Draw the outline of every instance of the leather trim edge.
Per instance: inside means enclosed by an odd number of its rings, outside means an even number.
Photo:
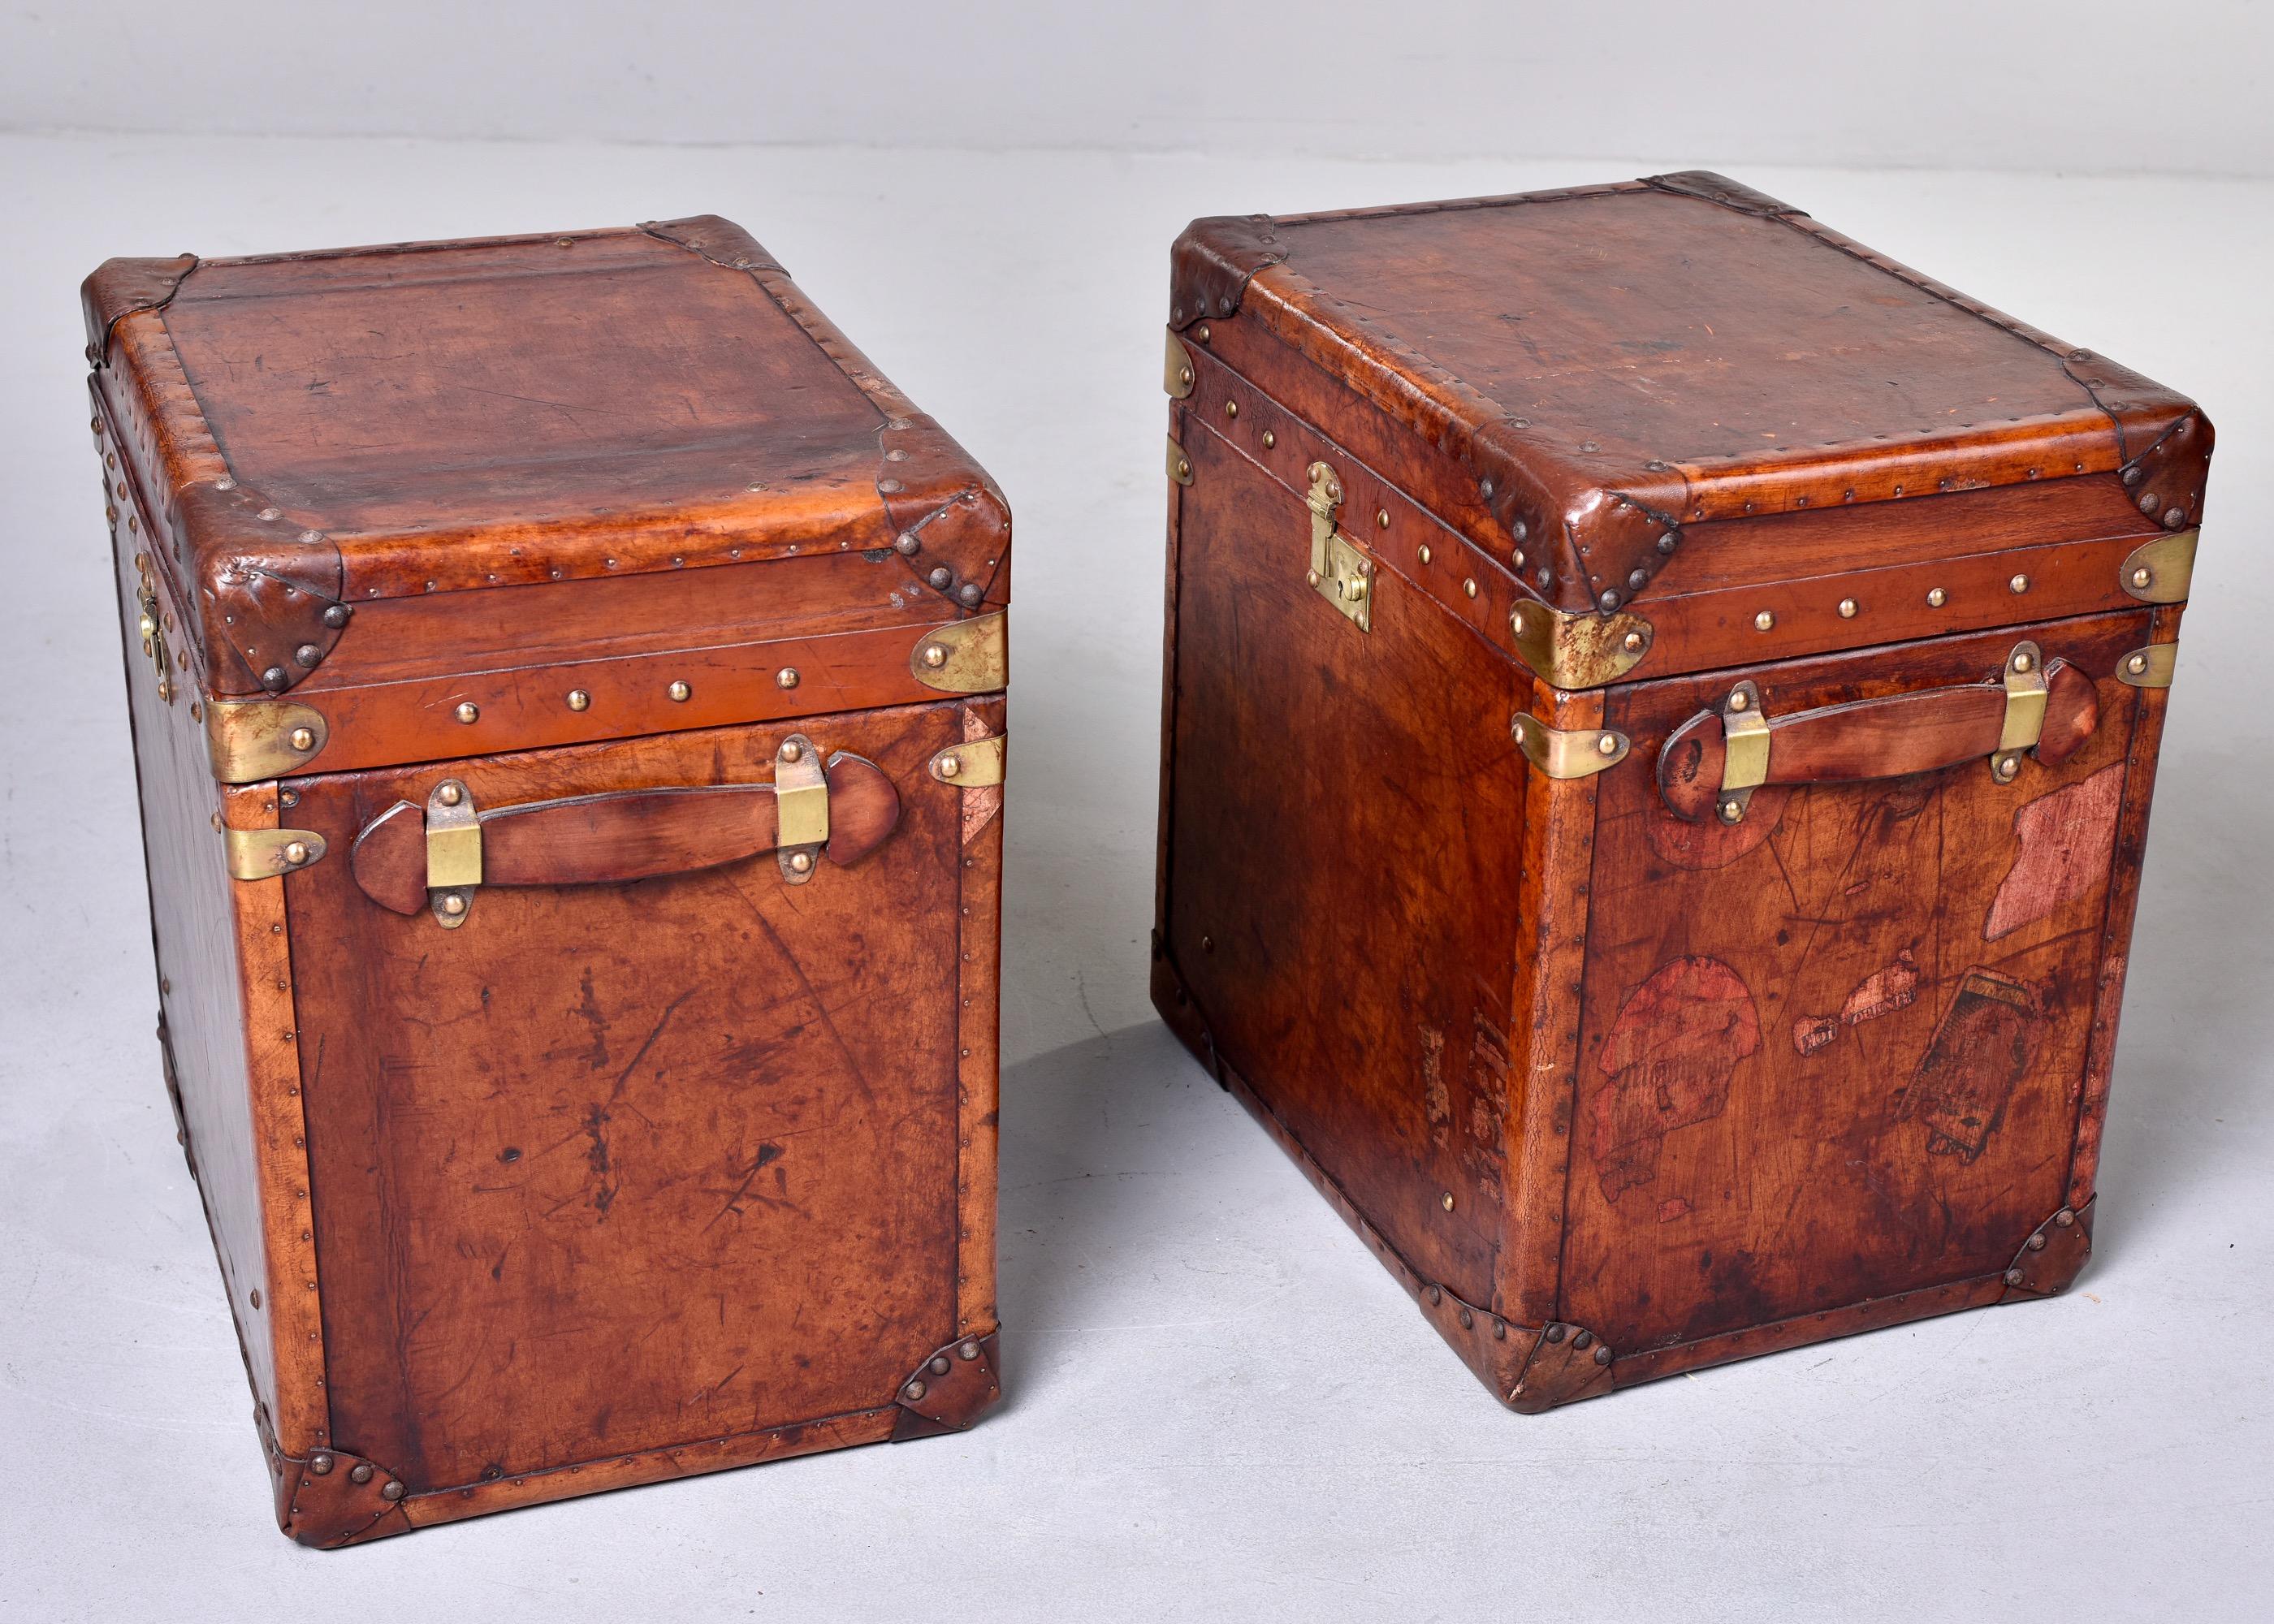
[[[1171,330],[1181,331],[1201,320],[1229,318],[1238,312],[1248,283],[1261,269],[1287,261],[1288,250],[1277,232],[1278,222],[1270,215],[1203,217],[1191,222],[1171,247]]]
[[[81,286],[81,300],[87,335],[87,357],[90,365],[99,368],[105,364],[111,332],[121,320],[138,312],[162,309],[174,297],[183,282],[200,264],[197,255],[185,253],[169,259],[115,258],[105,261],[85,279]]]

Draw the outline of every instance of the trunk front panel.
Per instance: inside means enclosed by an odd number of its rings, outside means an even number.
[[[1614,689],[1605,721],[1632,738],[1630,759],[1600,779],[1562,1312],[1627,1354],[2005,1270],[2030,1232],[2064,1205],[2099,979],[2113,851],[2141,691],[2114,680],[2119,660],[2148,641],[2147,610]],[[2056,769],[2027,759],[2013,783],[1996,783],[1985,760],[1896,779],[1757,790],[1741,823],[1683,823],[1669,814],[1652,771],[1666,735],[1751,676],[1767,716],[1992,679],[2023,638],[2097,680],[2100,722],[2082,748]]]
[[[348,855],[357,832],[399,799],[420,805],[442,778],[460,778],[480,808],[634,789],[770,782],[785,726],[734,728],[303,781],[290,822],[325,833],[334,855],[288,879],[335,1438],[339,1447],[388,1463],[417,1492],[877,1408],[958,1326],[958,987],[962,793],[926,776],[927,759],[964,737],[965,707],[951,702],[797,723],[821,750],[867,756],[892,778],[901,801],[898,830],[856,867],[820,861],[809,884],[787,885],[772,855],[633,883],[478,890],[461,929],[387,912],[357,888]]]

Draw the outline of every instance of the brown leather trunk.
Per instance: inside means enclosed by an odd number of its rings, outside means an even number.
[[[564,1495],[968,1425],[993,1402],[996,1050],[1008,510],[981,470],[878,375],[737,227],[707,217],[623,229],[230,260],[109,261],[86,285],[95,436],[115,549],[154,919],[166,1073],[220,1258],[287,1533],[327,1547]]]
[[[1171,558],[1154,997],[1165,1019],[1299,1162],[1502,1402],[1527,1412],[1683,1370],[1950,1310],[2059,1292],[2089,1254],[2097,1156],[2158,743],[2213,432],[2187,399],[1957,295],[1738,184],[1694,172],[1577,191],[1287,219],[1201,220],[1176,244],[1169,339]]]

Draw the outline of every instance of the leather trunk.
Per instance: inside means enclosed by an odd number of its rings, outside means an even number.
[[[621,229],[218,260],[110,260],[85,284],[95,449],[104,468],[149,875],[165,1071],[219,1255],[285,1531],[327,1547],[521,1504],[816,1450],[963,1428],[995,1401],[995,1109],[1008,510],[972,459],[885,381],[738,227],[708,217]]]
[[[1168,342],[1170,555],[1154,999],[1167,1021],[1301,1165],[1501,1401],[1527,1412],[1675,1372],[1943,1312],[2060,1292],[2089,1255],[2100,1139],[2162,724],[2213,434],[2187,399],[1969,299],[1733,181],[1692,172],[1573,191],[1316,215],[1197,221],[1175,244]]]

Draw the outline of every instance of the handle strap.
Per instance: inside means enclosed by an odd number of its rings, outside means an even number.
[[[1944,770],[1984,757],[1999,783],[2016,777],[2024,754],[2054,766],[2073,754],[2097,726],[2097,693],[2090,677],[2058,658],[2044,662],[2035,643],[2022,643],[2010,653],[2001,677],[1990,682],[1916,691],[1771,718],[1764,714],[1757,685],[1749,680],[1735,685],[1718,710],[1703,710],[1668,736],[1659,755],[1658,777],[1662,797],[1674,815],[1693,823],[1712,816],[1734,823],[1742,820],[1753,791],[1761,786],[1863,781]]]
[[[820,855],[842,867],[859,861],[892,833],[900,813],[897,790],[885,771],[864,758],[839,752],[822,763],[809,740],[795,734],[780,746],[773,783],[663,788],[596,794],[478,810],[465,783],[454,778],[434,786],[425,808],[399,801],[361,830],[350,852],[350,869],[360,889],[381,906],[408,916],[427,908],[446,929],[463,923],[478,887],[615,883],[704,869],[774,851],[785,882],[799,885],[810,880]]]

